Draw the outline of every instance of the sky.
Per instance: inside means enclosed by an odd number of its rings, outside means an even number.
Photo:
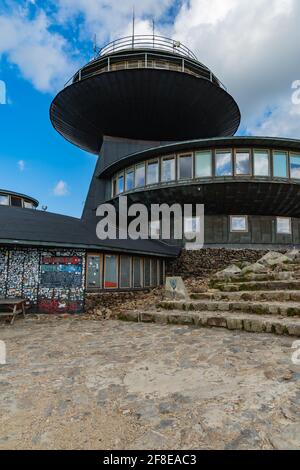
[[[300,47],[300,0],[178,0],[18,0],[0,0],[0,188],[24,193],[33,196],[50,211],[80,217],[96,162],[96,156],[84,152],[66,141],[53,129],[49,119],[49,107],[55,95],[78,69],[93,57],[93,38],[96,33],[98,48],[110,41],[131,33],[132,21],[132,8],[135,3],[136,34],[147,34],[152,32],[152,20],[155,19],[156,33],[178,40],[193,50],[199,60],[212,69],[216,76],[225,84],[240,106],[242,119],[238,135],[259,135],[300,138],[300,104],[292,101],[292,84],[300,79],[299,51]]]

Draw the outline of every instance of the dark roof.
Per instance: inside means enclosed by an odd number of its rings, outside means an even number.
[[[98,175],[102,177],[110,176],[117,171],[131,164],[158,156],[187,151],[209,148],[253,147],[268,148],[275,148],[300,152],[300,140],[298,139],[267,137],[241,136],[232,136],[230,137],[218,137],[206,139],[201,139],[182,141],[147,149],[143,151],[131,154],[126,156],[114,163],[104,168]]]
[[[12,191],[5,189],[0,189],[0,193],[1,195],[5,195],[16,196],[27,200],[33,203],[36,207],[39,205],[39,201],[32,197],[24,194]]]
[[[101,241],[97,238],[95,229],[98,219],[90,220],[88,223],[80,219],[42,211],[15,207],[0,206],[0,244],[5,245],[9,244],[18,245],[81,248],[93,250],[128,252],[149,255],[168,257],[175,257],[180,253],[180,248],[155,240],[109,240]]]
[[[56,130],[69,141],[87,151],[98,154],[100,150],[103,135],[133,139],[173,141],[208,137],[233,135],[239,126],[241,117],[239,109],[234,99],[226,91],[207,79],[199,78],[187,73],[158,69],[132,69],[106,72],[89,77],[64,88],[55,98],[51,104],[50,113],[51,122]]]

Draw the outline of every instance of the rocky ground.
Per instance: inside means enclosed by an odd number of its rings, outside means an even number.
[[[68,317],[40,316],[17,320],[14,326],[0,325],[0,339],[7,343],[7,365],[0,365],[0,449],[245,449],[273,449],[300,448],[300,366],[293,365],[291,358],[293,338],[262,334],[258,335],[217,329],[195,329],[191,327],[120,322],[115,320],[97,321],[80,317]]]

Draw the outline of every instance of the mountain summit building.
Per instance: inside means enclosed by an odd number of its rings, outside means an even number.
[[[73,218],[36,210],[36,201],[21,195],[21,205],[11,204],[14,194],[0,191],[0,264],[1,274],[0,297],[25,296],[37,310],[46,312],[83,311],[85,292],[152,288],[164,282],[166,260],[178,257],[186,240],[100,240],[96,237],[97,207],[103,203],[117,204],[120,195],[126,195],[129,202],[141,202],[149,206],[154,203],[205,204],[205,246],[210,248],[251,249],[287,248],[300,245],[300,141],[276,138],[234,136],[239,126],[241,117],[237,103],[214,73],[199,61],[189,49],[177,41],[157,36],[124,37],[105,46],[94,59],[78,71],[54,99],[49,110],[52,125],[65,139],[84,150],[96,154],[98,158],[81,219]],[[160,220],[154,228],[159,234]]]

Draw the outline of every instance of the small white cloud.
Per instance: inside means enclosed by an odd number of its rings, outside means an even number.
[[[61,180],[54,186],[53,190],[53,194],[56,196],[65,196],[69,194],[68,185],[65,181]]]
[[[25,161],[23,160],[19,160],[18,163],[18,167],[21,172],[23,172],[25,168]]]

